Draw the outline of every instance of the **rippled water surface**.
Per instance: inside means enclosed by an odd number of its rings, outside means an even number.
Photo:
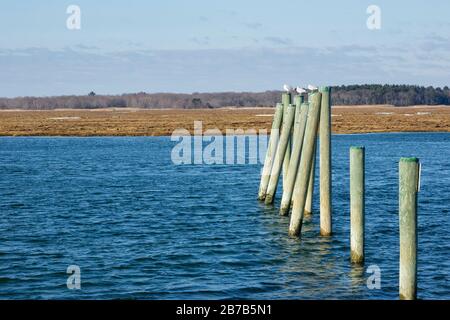
[[[131,298],[146,299],[221,299],[225,298],[282,299],[397,299],[399,247],[398,222],[398,159],[402,156],[418,156],[422,163],[422,187],[419,196],[419,258],[418,297],[424,299],[450,299],[450,212],[450,134],[402,134],[333,135],[333,236],[325,239],[319,236],[318,196],[314,202],[315,213],[304,225],[302,241],[287,237],[288,218],[278,216],[279,193],[274,208],[268,208],[256,200],[261,165],[173,165],[170,158],[173,143],[168,137],[98,138],[0,138],[0,299],[70,299],[74,298],[93,299]],[[352,267],[349,262],[349,205],[348,150],[350,145],[366,145],[366,264],[364,268]],[[78,265],[81,269],[81,290],[69,290],[66,285],[68,265]],[[368,290],[366,267],[377,264],[381,270],[381,290]]]

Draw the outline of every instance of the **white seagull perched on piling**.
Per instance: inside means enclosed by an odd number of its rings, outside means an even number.
[[[297,93],[298,94],[300,95],[307,92],[306,91],[304,88],[297,86],[295,90]]]
[[[290,85],[284,84],[283,89],[287,92],[288,92],[292,91],[292,87]]]
[[[309,89],[307,90],[314,91],[318,89],[319,88],[313,85],[309,84],[308,84],[307,88]]]

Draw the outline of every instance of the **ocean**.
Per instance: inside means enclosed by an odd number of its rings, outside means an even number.
[[[174,165],[171,160],[171,151],[175,144],[169,137],[0,137],[0,299],[398,299],[399,242],[398,209],[398,162],[400,157],[413,156],[420,158],[422,165],[421,187],[419,199],[418,299],[450,299],[450,133],[382,133],[384,134],[332,135],[333,175],[333,237],[319,236],[318,166],[312,217],[306,218],[301,239],[287,237],[289,218],[279,216],[280,188],[274,205],[270,207],[256,201],[262,164],[206,165]],[[363,267],[350,265],[349,230],[349,148],[352,144],[366,146],[366,259]],[[78,266],[80,273],[80,289],[68,289],[68,266]],[[368,288],[367,282],[374,267],[380,271],[380,288]]]

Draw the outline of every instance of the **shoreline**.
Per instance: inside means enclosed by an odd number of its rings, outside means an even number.
[[[227,129],[241,129],[270,130],[274,109],[265,107],[245,108],[225,107],[214,109],[150,109],[128,108],[94,109],[22,110],[0,110],[0,136],[6,137],[25,136],[97,137],[106,136],[171,136],[173,131],[177,129],[186,129],[193,135],[194,121],[202,121],[202,130],[218,129],[224,134]],[[398,107],[382,105],[364,106],[332,106],[332,134],[351,134],[400,132],[450,132],[450,106],[420,106]]]
[[[131,138],[171,138],[171,135],[160,135],[148,136],[140,135],[142,136],[132,135],[88,135],[84,136],[78,135],[14,135],[0,135],[0,139],[5,138],[60,138],[62,139],[67,138],[71,139],[76,138]],[[446,134],[450,133],[450,131],[405,131],[401,132],[376,132],[354,133],[332,133],[332,136],[349,136],[366,135],[389,134],[406,134],[404,135],[413,134]],[[243,136],[238,134],[228,135],[231,136]],[[247,136],[253,136],[253,134],[244,134]],[[212,136],[217,136],[216,134]]]

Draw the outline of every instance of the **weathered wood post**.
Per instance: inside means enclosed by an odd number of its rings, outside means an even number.
[[[351,262],[357,264],[362,264],[364,261],[364,239],[365,217],[365,148],[354,146],[350,148],[350,219],[351,229],[350,233],[351,245]]]
[[[321,93],[319,92],[315,92],[311,94],[311,102],[309,108],[304,140],[302,148],[300,163],[294,188],[293,205],[289,229],[289,235],[294,236],[299,236],[301,232],[308,186],[309,182],[312,160],[320,113]]]
[[[283,108],[282,104],[277,104],[276,107],[273,120],[267,149],[263,168],[262,173],[258,195],[258,199],[262,201],[264,200],[270,178],[270,174],[275,156],[275,152],[277,148],[279,137],[282,118],[283,112]]]
[[[305,206],[305,214],[310,215],[312,214],[313,200],[314,189],[315,177],[316,157],[317,142],[317,138],[316,137],[315,141],[311,167],[310,175],[309,179],[308,188]]]
[[[294,106],[290,105],[287,109],[283,122],[281,131],[280,140],[278,144],[274,161],[269,180],[269,182],[265,198],[265,203],[269,204],[273,203],[274,198],[278,183],[281,169],[282,166],[285,161],[285,155],[287,152],[287,147],[289,142],[290,134],[293,123],[295,108]]]
[[[307,121],[307,116],[309,105],[308,103],[302,103],[300,107],[300,113],[295,123],[294,130],[294,140],[291,157],[289,165],[285,188],[283,190],[282,201],[281,199],[280,215],[287,216],[289,211],[298,169],[303,142],[304,134]]]
[[[297,95],[295,96],[294,97],[294,104],[296,108],[295,110],[294,125],[293,129],[292,130],[290,143],[291,147],[291,157],[293,153],[293,148],[295,137],[295,123],[299,122],[300,120],[301,108],[301,104],[304,103],[304,96],[302,95]]]
[[[283,190],[285,187],[285,182],[287,175],[291,152],[291,144],[292,128],[288,131],[290,131],[289,140],[287,146],[283,163],[283,173],[282,171],[283,177]],[[282,100],[284,111],[284,117],[286,117],[287,112],[288,108],[291,104],[292,100],[292,96],[291,93],[283,93],[282,96]]]
[[[305,206],[305,214],[310,215],[312,214],[313,202],[314,191],[315,179],[316,157],[317,151],[317,139],[318,133],[316,133],[316,136],[314,142],[314,150],[312,160],[310,176],[308,185],[308,189],[307,194]],[[320,129],[320,112],[319,115],[319,128],[317,129]]]
[[[331,92],[330,87],[321,87],[319,90],[322,94],[320,118],[320,130],[319,134],[320,138],[320,234],[323,236],[328,236],[332,234],[332,184],[331,157],[331,105],[330,98]]]
[[[418,158],[401,158],[399,164],[399,217],[400,239],[400,256],[399,289],[400,299],[409,300],[416,299],[417,287],[417,194],[419,187],[420,164]]]

